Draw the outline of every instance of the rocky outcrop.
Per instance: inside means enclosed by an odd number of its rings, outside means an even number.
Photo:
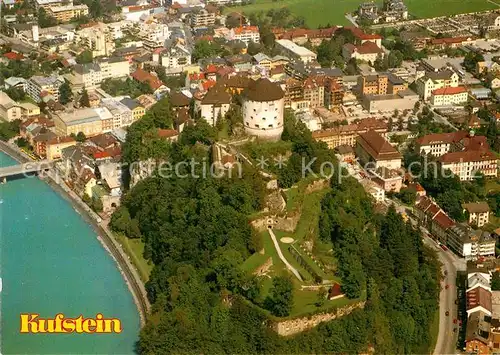
[[[329,186],[330,180],[328,179],[320,179],[322,180],[318,180],[314,181],[306,187],[305,194],[309,194],[314,192],[319,191]]]
[[[273,261],[271,257],[269,257],[265,263],[258,267],[257,268],[253,273],[254,275],[258,276],[262,276],[266,274],[272,266],[273,265]]]
[[[314,315],[313,316],[275,322],[272,327],[280,336],[290,336],[313,328],[323,322],[331,321],[349,314],[356,309],[360,308],[364,308],[366,301],[362,301],[357,303],[346,306],[329,313],[322,313]]]

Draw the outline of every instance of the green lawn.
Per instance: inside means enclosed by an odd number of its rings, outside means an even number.
[[[358,302],[361,300],[366,298],[365,294],[362,295],[360,299],[354,299],[352,300],[345,297],[333,300],[326,300],[322,306],[318,307],[316,305],[318,298],[318,293],[315,291],[301,290],[299,285],[295,285],[294,292],[294,305],[290,317],[299,316],[302,314],[312,313],[316,311],[322,310],[326,311],[335,307],[341,307]]]
[[[133,264],[134,264],[138,271],[141,278],[144,283],[149,280],[149,276],[153,267],[152,262],[151,264],[143,257],[144,247],[144,243],[139,239],[130,239],[119,233],[114,233],[116,238],[122,246],[127,255],[129,255]]]
[[[329,23],[333,25],[349,25],[350,23],[345,17],[345,13],[355,12],[362,1],[358,0],[283,0],[279,1],[267,0],[256,0],[254,4],[244,6],[232,7],[226,7],[224,12],[240,11],[248,13],[259,11],[267,11],[272,8],[288,7],[294,15],[304,16],[308,25],[312,28],[316,28],[320,25],[325,25]],[[405,4],[408,6],[410,14],[420,18],[436,17],[446,15],[452,15],[460,13],[484,11],[494,9],[499,7],[485,0],[405,0]],[[376,1],[380,3],[383,1]]]

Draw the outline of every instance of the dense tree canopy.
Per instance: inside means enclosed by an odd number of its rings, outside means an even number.
[[[372,335],[376,350],[385,349],[392,353],[414,353],[427,352],[430,344],[430,327],[435,315],[439,291],[439,267],[434,255],[422,245],[420,233],[409,224],[405,224],[401,216],[396,213],[394,207],[390,207],[386,216],[374,215],[370,200],[361,186],[353,178],[346,178],[340,184],[334,183],[334,190],[325,197],[322,203],[323,212],[320,222],[320,232],[323,239],[332,240],[339,263],[338,270],[343,282],[341,286],[348,296],[357,297],[362,291],[367,290],[369,304],[368,308]]]
[[[340,319],[322,324],[311,330],[290,338],[279,337],[270,327],[273,316],[288,316],[293,305],[293,283],[289,277],[275,276],[268,296],[264,300],[258,278],[240,268],[244,260],[262,248],[262,242],[248,222],[248,215],[261,210],[266,193],[262,176],[245,164],[242,177],[202,178],[203,166],[183,166],[178,173],[168,178],[150,177],[139,182],[124,197],[121,206],[112,217],[111,227],[131,237],[140,237],[145,245],[144,256],[155,264],[145,288],[153,305],[152,314],[140,335],[138,350],[143,354],[193,353],[358,353],[367,350],[369,344],[373,344],[377,353],[426,353],[430,345],[430,325],[437,309],[439,267],[433,254],[422,246],[420,233],[404,222],[391,206],[387,216],[375,214],[371,200],[357,180],[332,178],[332,191],[325,196],[321,204],[320,237],[333,245],[343,290],[350,298],[368,297],[366,307]],[[152,156],[142,146],[148,146],[148,132],[171,126],[172,113],[167,98],[153,107],[145,117],[131,126],[124,149],[124,157],[127,161]],[[210,161],[208,146],[214,139],[212,128],[200,120],[196,126],[185,128],[178,142],[169,145],[162,158],[174,164],[192,159]],[[293,152],[288,162],[291,170],[279,176],[280,181],[296,181],[292,160],[320,156],[319,162],[332,158],[325,146],[313,143],[310,132],[291,115],[286,121],[283,139],[292,142]]]

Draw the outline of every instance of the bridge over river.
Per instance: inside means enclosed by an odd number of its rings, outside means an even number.
[[[53,165],[53,162],[48,160],[39,160],[41,161],[36,161],[23,163],[11,166],[5,167],[0,168],[0,179],[3,180],[8,177],[38,172],[45,171],[49,170]]]

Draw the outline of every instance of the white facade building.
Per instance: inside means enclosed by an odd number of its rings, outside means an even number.
[[[433,91],[431,97],[431,104],[434,106],[443,106],[462,105],[468,102],[468,94],[467,90],[463,87],[447,87],[445,88],[441,88]]]
[[[161,53],[161,65],[167,69],[167,72],[182,72],[184,67],[191,64],[191,53],[184,45],[178,44],[167,49]]]
[[[304,47],[300,46],[293,42],[285,39],[281,39],[276,41],[280,50],[287,56],[297,59],[305,63],[308,63],[317,59],[317,54]]]
[[[283,131],[284,113],[284,93],[280,86],[271,82],[267,79],[259,79],[250,83],[249,87],[244,91],[243,112],[243,119],[246,132],[251,135],[256,136],[260,138],[272,140],[279,140]]]
[[[260,41],[260,37],[259,28],[256,26],[242,26],[240,27],[234,28],[228,31],[226,39],[229,40],[239,40],[243,42],[248,45],[248,43],[252,42],[259,43]]]
[[[57,76],[44,77],[42,76],[33,76],[27,81],[26,86],[26,93],[36,102],[41,102],[41,98],[40,96],[42,92],[46,92],[54,97],[55,100],[58,101],[59,95],[59,87],[64,83],[63,79]]]

